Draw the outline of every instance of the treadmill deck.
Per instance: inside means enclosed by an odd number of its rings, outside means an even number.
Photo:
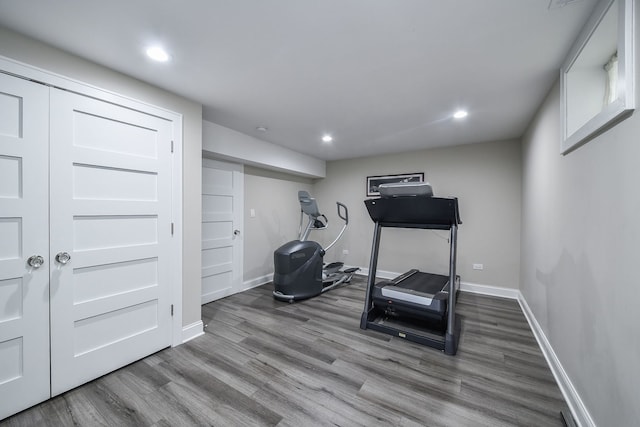
[[[389,284],[381,287],[381,292],[383,296],[424,305],[430,305],[439,293],[443,293],[445,298],[448,292],[448,283],[449,279],[447,276],[421,272],[416,272],[397,283]]]
[[[391,281],[378,282],[374,287],[373,296],[374,304],[383,309],[411,314],[420,317],[422,313],[426,318],[441,317],[446,313],[449,288],[449,276],[422,272],[412,270]]]

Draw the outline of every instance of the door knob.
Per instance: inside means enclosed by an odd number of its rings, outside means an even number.
[[[235,229],[233,233],[234,235],[235,236],[239,236],[241,232],[239,231],[241,230],[236,229],[236,231]]]
[[[55,258],[57,262],[63,265],[67,264],[71,259],[71,257],[69,253],[65,252],[61,252],[57,254]]]
[[[42,256],[38,255],[34,255],[30,257],[29,257],[27,261],[28,265],[33,268],[37,268],[41,267],[44,263],[44,259]]]

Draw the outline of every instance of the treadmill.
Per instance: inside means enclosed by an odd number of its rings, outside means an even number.
[[[449,355],[456,355],[461,326],[459,317],[455,313],[455,302],[460,280],[456,273],[456,255],[457,229],[460,222],[457,198],[434,198],[431,186],[425,182],[415,183],[382,184],[379,188],[381,198],[365,200],[365,205],[375,225],[364,308],[360,324],[361,329],[372,329],[442,350]],[[413,269],[391,280],[386,280],[375,283],[381,232],[384,227],[398,228],[450,230],[450,253],[449,274],[445,275],[423,272]]]

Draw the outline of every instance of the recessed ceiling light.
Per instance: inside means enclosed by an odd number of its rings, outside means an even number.
[[[256,130],[260,132],[267,132],[268,128],[265,126],[258,126],[257,128],[256,126]]]
[[[467,116],[468,114],[468,112],[464,110],[457,110],[453,115],[453,117],[457,119],[461,119]]]
[[[146,52],[147,56],[156,61],[161,62],[167,62],[170,58],[169,54],[162,48],[161,47],[155,46],[156,47],[151,47],[146,50]]]
[[[327,134],[326,134],[322,136],[322,141],[326,143],[328,143],[333,141],[333,137],[331,135]]]

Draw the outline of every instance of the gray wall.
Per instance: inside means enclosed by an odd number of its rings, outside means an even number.
[[[0,27],[0,55],[70,78],[141,101],[183,114],[183,325],[188,325],[201,320],[200,297],[200,285],[201,192],[202,109],[201,105],[72,55]]]
[[[338,233],[340,221],[336,214],[335,201],[341,201],[350,208],[350,226],[341,242],[326,255],[327,261],[340,260],[349,265],[368,267],[372,240],[373,226],[363,202],[366,197],[366,177],[373,175],[425,172],[425,178],[433,185],[435,196],[457,196],[463,223],[459,229],[458,271],[463,282],[515,289],[519,288],[521,180],[521,147],[519,141],[501,141],[426,150],[365,158],[327,162],[327,178],[316,181],[313,190],[322,210],[329,216],[331,227],[320,241],[326,243]],[[448,233],[441,231],[404,230],[384,229],[377,270],[399,273],[414,268],[443,273],[448,272]],[[484,263],[484,271],[472,270],[472,263]],[[343,249],[348,249],[349,255],[343,255]]]
[[[638,186],[640,175],[638,164],[640,157],[640,117],[638,113],[566,156],[560,154],[560,125],[559,88],[557,84],[551,91],[523,139],[523,198],[521,276],[521,291],[569,377],[596,424],[600,426],[637,426],[640,419],[638,396],[640,389],[640,289],[634,268],[640,259],[640,201]]]
[[[299,226],[300,208],[297,197],[297,191],[302,190],[312,191],[310,179],[249,166],[245,166],[244,185],[245,190],[244,209],[244,282],[261,279],[259,283],[270,280],[273,272],[273,251],[284,243],[296,238]],[[255,217],[250,217],[250,209],[255,209]],[[268,275],[268,279],[263,278]]]

